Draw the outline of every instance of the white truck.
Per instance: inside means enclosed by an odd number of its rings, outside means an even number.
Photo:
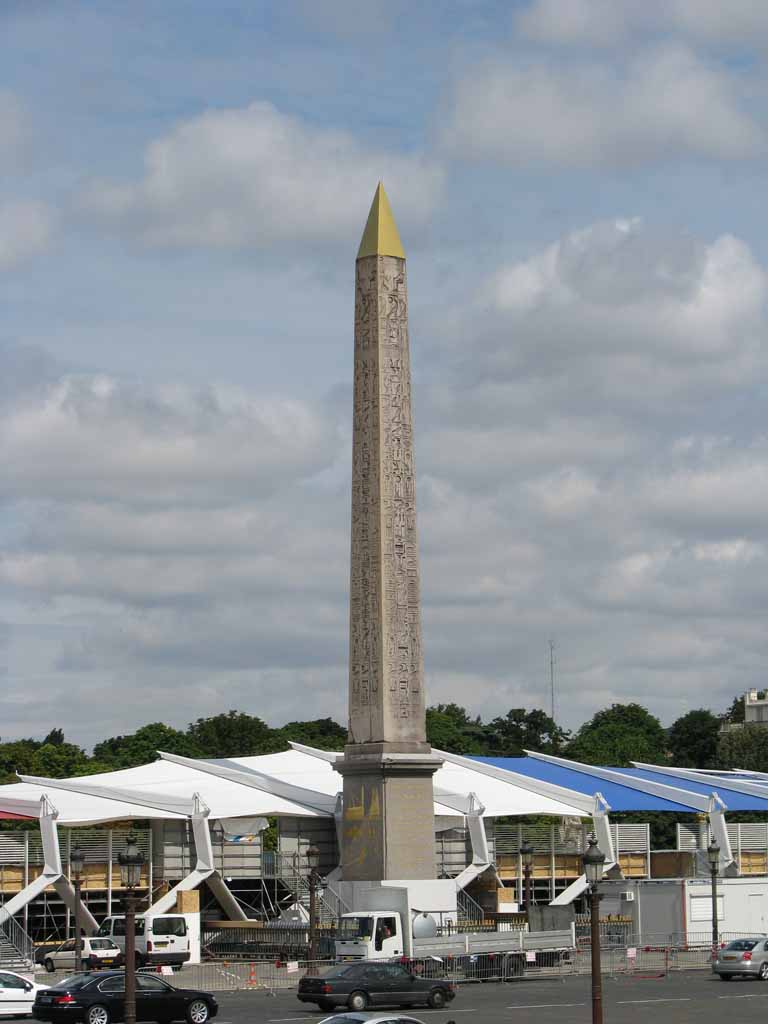
[[[339,960],[364,959],[400,959],[409,964],[416,973],[438,975],[447,969],[448,962],[459,965],[464,974],[480,978],[493,975],[502,968],[506,976],[523,974],[526,964],[526,953],[535,952],[541,965],[543,953],[549,965],[570,957],[575,948],[575,927],[553,931],[529,932],[519,930],[509,931],[459,932],[448,928],[448,934],[437,935],[438,925],[434,916],[426,912],[407,914],[395,909],[375,910],[343,914],[339,921],[339,933],[335,943],[336,955]]]

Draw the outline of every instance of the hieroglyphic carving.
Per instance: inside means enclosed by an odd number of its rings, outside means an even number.
[[[350,726],[352,742],[425,741],[424,704],[412,425],[407,296],[404,259],[387,256],[370,256],[357,261],[355,308],[355,346],[350,623]]]

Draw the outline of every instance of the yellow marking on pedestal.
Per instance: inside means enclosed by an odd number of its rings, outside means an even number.
[[[357,259],[375,255],[386,255],[405,259],[405,255],[388,199],[381,182],[379,182],[372,203],[357,255]]]

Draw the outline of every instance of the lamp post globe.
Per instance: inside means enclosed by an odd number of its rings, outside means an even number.
[[[122,883],[126,890],[125,909],[125,987],[124,1024],[136,1024],[136,964],[135,941],[135,900],[134,891],[141,881],[141,874],[145,859],[137,845],[135,836],[128,835],[125,852],[118,853],[118,861]]]
[[[591,836],[588,841],[588,848],[583,857],[583,864],[585,876],[591,888],[593,887],[602,879],[603,869],[605,862],[605,855],[600,849],[594,836]]]

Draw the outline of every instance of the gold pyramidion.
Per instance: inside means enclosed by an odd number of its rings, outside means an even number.
[[[388,199],[381,182],[379,182],[372,203],[357,255],[357,259],[375,255],[383,255],[392,256],[404,259],[405,255]]]

